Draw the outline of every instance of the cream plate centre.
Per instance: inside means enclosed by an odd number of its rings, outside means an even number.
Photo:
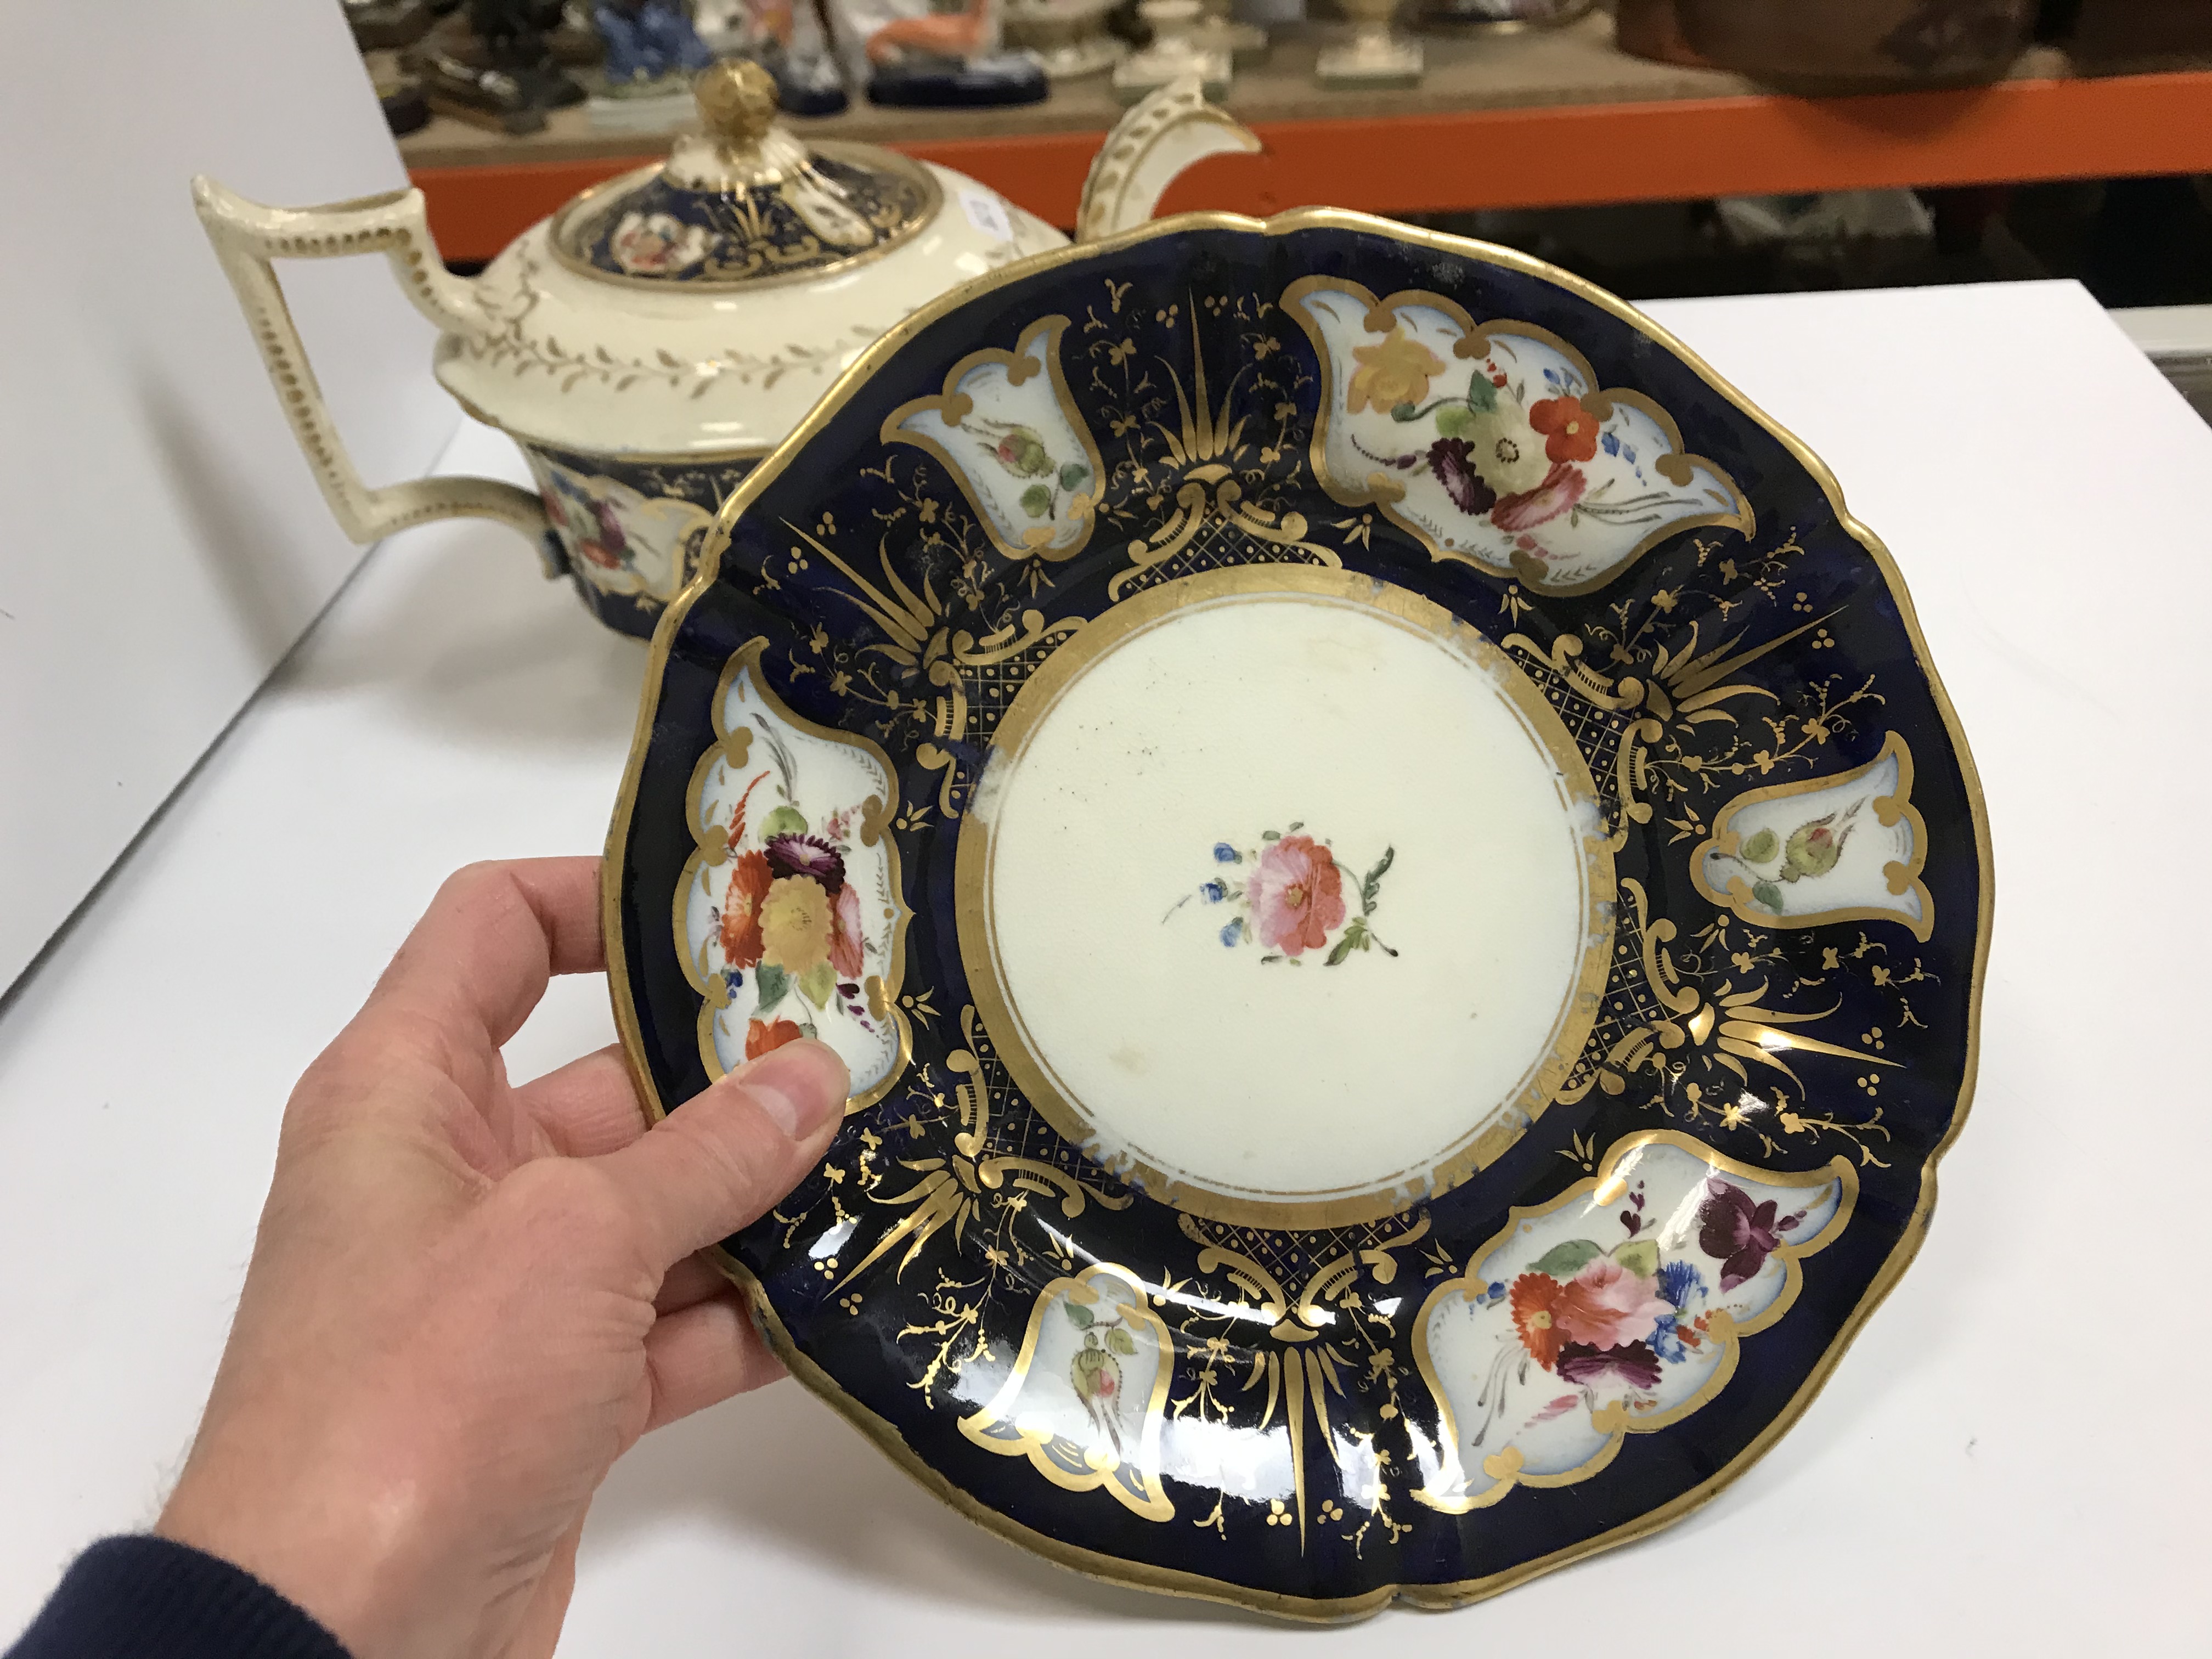
[[[1551,1097],[1592,1025],[1609,941],[1613,876],[1588,767],[1554,712],[1503,651],[1420,595],[1347,572],[1249,566],[1170,582],[1115,607],[1070,637],[1022,690],[1003,721],[962,837],[957,873],[963,957],[988,1030],[1016,1080],[1054,1126],[1158,1198],[1217,1220],[1301,1227],[1375,1218],[1464,1179],[1510,1145]]]

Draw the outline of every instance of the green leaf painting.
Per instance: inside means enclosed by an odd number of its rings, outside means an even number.
[[[1657,1242],[1649,1238],[1634,1240],[1617,1247],[1613,1258],[1624,1267],[1643,1278],[1651,1278],[1657,1273],[1660,1257]]]
[[[835,970],[830,963],[824,961],[817,963],[800,978],[799,984],[802,993],[817,1009],[826,1008],[836,983]]]
[[[1395,860],[1395,847],[1386,848],[1384,854],[1362,880],[1360,891],[1362,916],[1372,916],[1378,896],[1381,880],[1390,868]]]
[[[755,980],[757,994],[757,1016],[764,1016],[782,1001],[789,987],[789,976],[782,968],[763,962],[755,971]]]
[[[1561,1279],[1571,1279],[1590,1261],[1606,1253],[1595,1242],[1586,1239],[1577,1239],[1563,1243],[1554,1247],[1532,1264],[1528,1270]]]
[[[784,805],[775,807],[762,820],[758,832],[763,842],[784,835],[805,833],[808,827],[805,816],[794,807]]]

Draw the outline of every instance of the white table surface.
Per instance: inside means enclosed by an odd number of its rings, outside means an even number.
[[[1856,513],[1894,550],[1980,765],[1995,830],[1998,900],[1974,1118],[1945,1166],[1941,1206],[1919,1261],[1790,1437],[1705,1510],[1662,1534],[1449,1615],[1400,1611],[1320,1633],[1097,1584],[1035,1560],[942,1509],[795,1384],[785,1382],[652,1437],[617,1468],[592,1512],[563,1651],[571,1655],[1113,1653],[1250,1655],[1298,1642],[1346,1654],[1491,1651],[1733,1655],[2212,1651],[2203,1563],[2212,1536],[2212,1448],[2204,1172],[2212,1162],[2193,921],[2207,798],[2204,626],[2212,615],[2212,436],[2078,288],[2049,285],[1675,303],[1654,311],[1832,464]],[[416,531],[385,545],[0,1017],[0,1640],[27,1618],[72,1552],[98,1534],[147,1522],[185,1447],[219,1352],[291,1080],[347,1017],[444,872],[472,859],[597,849],[627,748],[643,649],[599,629],[507,532],[465,523]],[[605,990],[597,980],[560,984],[510,1050],[526,1076],[611,1038]],[[470,427],[449,461],[522,476],[505,441]]]

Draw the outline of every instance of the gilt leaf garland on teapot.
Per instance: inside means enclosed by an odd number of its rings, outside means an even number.
[[[479,279],[477,290],[489,329],[481,336],[452,337],[441,347],[511,371],[516,377],[544,373],[563,395],[586,383],[616,393],[646,385],[661,385],[702,398],[720,384],[766,391],[793,374],[810,373],[825,379],[841,371],[863,349],[933,295],[921,294],[889,316],[849,321],[818,339],[790,339],[763,348],[724,344],[707,353],[684,356],[659,347],[649,355],[610,351],[604,343],[585,349],[567,347],[536,318],[545,261],[534,234],[516,244],[511,266],[497,263]],[[1002,244],[984,255],[988,268],[997,269],[1021,256],[1013,244]]]

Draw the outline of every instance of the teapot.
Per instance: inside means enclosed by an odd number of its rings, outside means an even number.
[[[584,191],[517,238],[474,279],[448,273],[429,234],[422,194],[414,188],[325,206],[285,210],[252,202],[203,175],[192,183],[198,211],[238,297],[299,442],[340,526],[359,544],[437,518],[476,515],[507,524],[538,543],[549,579],[568,578],[603,623],[644,637],[690,578],[718,507],[866,346],[915,309],[961,283],[1067,241],[1059,231],[963,173],[869,145],[803,140],[780,119],[774,80],[756,64],[732,58],[708,67],[693,83],[703,131],[678,137],[669,157]],[[272,260],[384,252],[411,303],[441,328],[434,373],[468,413],[515,439],[538,487],[441,476],[372,489],[363,484],[330,416],[276,277]],[[1122,117],[1094,161],[1078,210],[1077,238],[1091,240],[1147,220],[1174,177],[1205,155],[1260,149],[1255,137],[1205,100],[1195,80],[1162,88]]]

